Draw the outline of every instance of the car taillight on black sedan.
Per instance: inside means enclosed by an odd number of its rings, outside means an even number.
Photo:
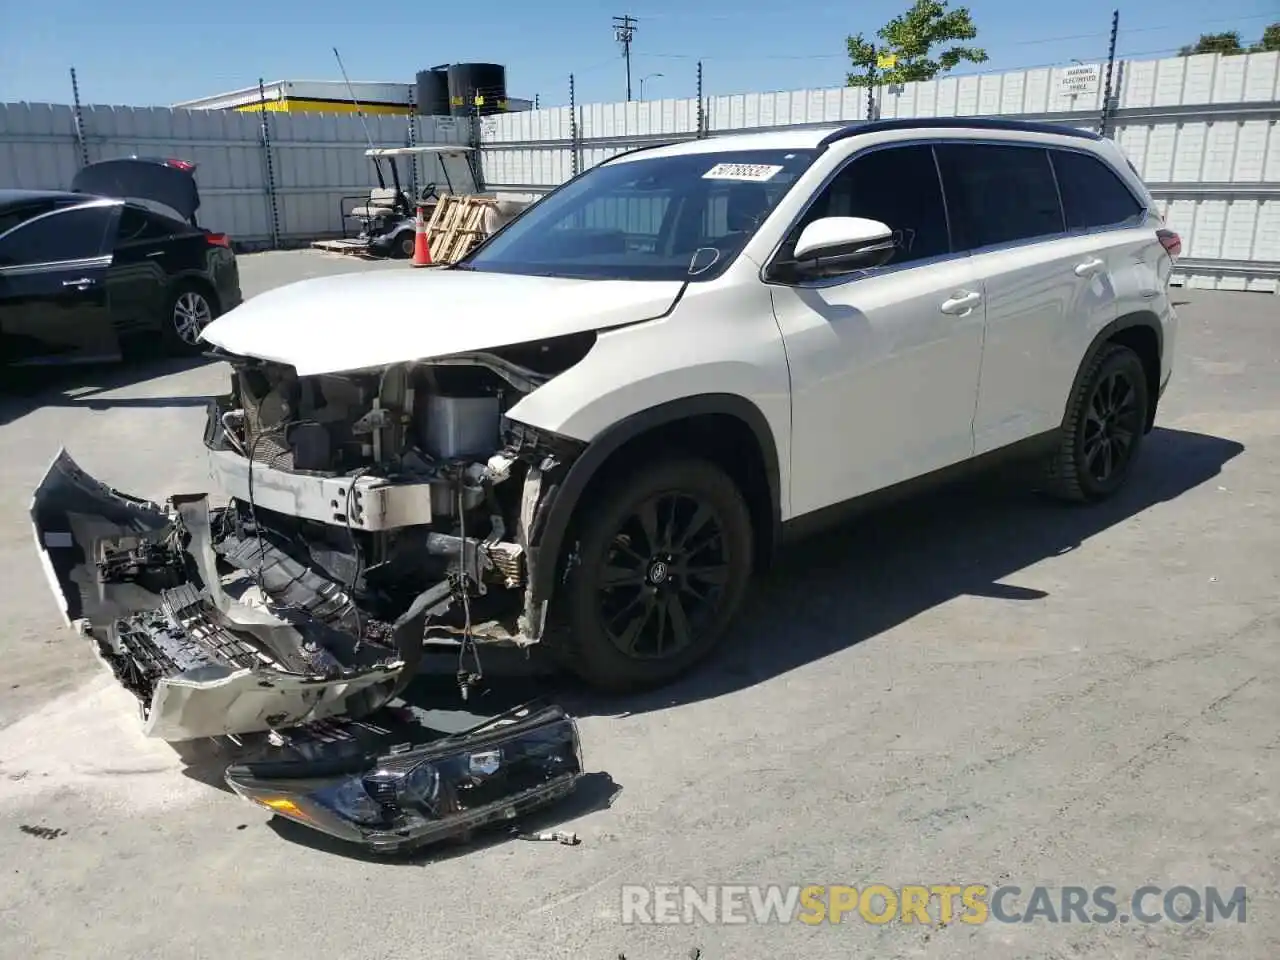
[[[231,249],[231,242],[229,238],[226,234],[220,233],[206,232],[206,241],[209,245],[223,247]]]

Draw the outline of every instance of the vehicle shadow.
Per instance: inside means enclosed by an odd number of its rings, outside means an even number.
[[[1071,506],[1049,501],[1031,492],[1025,470],[1006,471],[904,502],[782,551],[774,571],[762,578],[740,618],[738,631],[704,667],[675,684],[642,695],[609,698],[594,694],[561,673],[548,673],[545,660],[513,651],[485,651],[481,655],[486,676],[463,701],[447,655],[430,675],[418,676],[402,696],[405,700],[431,709],[493,714],[537,698],[555,699],[575,716],[627,716],[728,695],[854,646],[963,594],[1032,603],[1047,596],[1044,591],[1001,582],[1042,560],[1072,551],[1089,539],[1213,479],[1245,447],[1233,440],[1159,427],[1150,434],[1130,484],[1112,500],[1093,506]],[[509,826],[483,830],[468,838],[395,857],[380,856],[277,817],[268,824],[281,838],[359,861],[423,865],[476,851],[513,838]],[[587,773],[572,795],[519,821],[521,831],[537,833],[611,805],[620,788],[606,772]],[[185,759],[189,777],[227,791],[222,774],[232,757],[225,750],[206,743]]]
[[[1244,447],[1233,440],[1159,427],[1148,436],[1129,485],[1111,501],[1087,506],[1060,504],[1033,493],[1025,470],[989,476],[900,503],[782,551],[774,570],[757,583],[732,635],[705,666],[671,685],[644,694],[612,698],[596,695],[564,676],[542,677],[501,676],[502,662],[488,654],[494,668],[483,692],[487,709],[498,710],[536,695],[555,699],[576,716],[618,716],[648,712],[722,696],[771,679],[872,638],[954,598],[969,595],[1032,603],[1047,596],[1043,591],[1001,582],[1040,561],[1076,549],[1085,541],[1214,478]],[[418,697],[445,697],[451,678],[423,678],[411,689]]]
[[[0,395],[0,426],[13,422],[42,407],[79,407],[92,410],[131,407],[154,408],[159,407],[204,406],[207,399],[202,396],[119,398],[97,398],[102,394],[139,383],[196,369],[216,361],[205,357],[156,359],[140,362],[40,368],[11,368],[0,372],[3,391]]]

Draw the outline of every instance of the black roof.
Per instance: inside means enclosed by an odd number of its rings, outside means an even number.
[[[1024,132],[1073,137],[1095,141],[1103,139],[1099,134],[1062,124],[994,118],[960,117],[916,118],[889,119],[853,124],[834,131],[823,139],[820,145],[824,146],[851,137],[866,134],[904,130],[952,128],[1009,132]]]
[[[0,189],[0,208],[5,208],[28,202],[47,200],[70,200],[80,202],[87,202],[101,198],[80,193],[57,190]]]

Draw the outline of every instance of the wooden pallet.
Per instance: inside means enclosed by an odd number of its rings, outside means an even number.
[[[442,197],[436,207],[427,226],[432,263],[445,264],[457,262],[485,237],[484,222],[486,210],[497,203],[494,199],[485,197],[449,195]]]
[[[311,248],[327,252],[373,259],[368,248],[368,241],[352,238],[312,241]]]

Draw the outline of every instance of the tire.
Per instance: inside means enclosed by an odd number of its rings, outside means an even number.
[[[1045,488],[1048,494],[1069,502],[1094,502],[1104,500],[1117,492],[1127,480],[1144,438],[1150,405],[1148,382],[1142,361],[1132,349],[1118,344],[1107,344],[1092,360],[1068,409],[1060,446],[1047,465]]]
[[[162,333],[167,349],[171,354],[191,356],[201,354],[207,347],[194,337],[218,315],[217,304],[202,285],[188,283],[178,286],[169,298],[162,322]]]
[[[682,675],[712,652],[739,610],[752,570],[753,530],[745,500],[734,482],[718,467],[703,460],[683,459],[656,463],[623,478],[583,507],[584,522],[577,531],[578,558],[566,585],[568,667],[592,687],[611,693],[634,692],[662,685]],[[657,543],[646,543],[646,527],[657,530]],[[669,521],[673,504],[677,530],[672,537]],[[607,569],[617,583],[604,583]]]
[[[416,235],[415,231],[403,231],[393,242],[393,250],[398,258],[410,259],[414,256],[416,241]]]

